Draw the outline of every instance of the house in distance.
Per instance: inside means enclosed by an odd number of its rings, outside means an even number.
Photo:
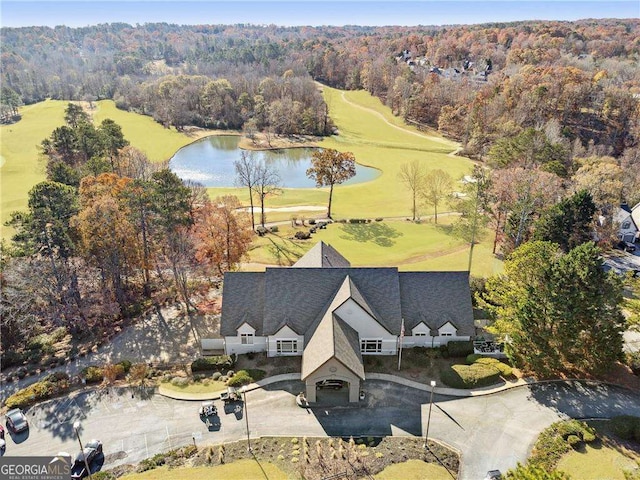
[[[349,385],[349,402],[358,401],[361,381],[365,379],[362,355],[397,355],[400,344],[408,348],[416,346],[437,347],[454,340],[470,340],[475,332],[468,272],[399,272],[396,267],[352,268],[349,262],[330,245],[319,242],[290,268],[267,268],[265,272],[228,272],[224,279],[221,324],[220,330],[227,354],[242,354],[250,352],[266,352],[268,357],[302,355],[301,380],[305,381],[307,401],[316,402],[316,385],[329,380],[337,380]]]

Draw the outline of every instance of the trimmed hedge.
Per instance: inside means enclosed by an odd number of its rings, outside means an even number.
[[[218,355],[220,356],[202,357],[197,359],[192,362],[191,367],[191,372],[202,371],[206,371],[215,370],[219,371],[223,369],[227,369],[233,366],[233,361],[231,357],[227,355]]]
[[[477,364],[481,364],[489,366],[494,368],[499,371],[499,372],[502,377],[508,378],[513,376],[513,372],[511,367],[497,359],[488,357],[487,357],[477,359],[474,363]]]
[[[634,440],[640,443],[640,417],[625,415],[614,417],[611,420],[611,426],[615,435],[625,440]]]
[[[65,372],[56,372],[46,376],[44,379],[16,392],[7,399],[5,404],[9,409],[16,408],[24,408],[33,404],[39,401],[45,400],[64,392],[68,391],[70,386],[69,377]]]
[[[500,378],[500,371],[491,366],[475,363],[471,365],[454,365],[441,372],[440,377],[443,383],[451,387],[465,389],[477,388],[492,385],[498,382]]]
[[[466,357],[469,355],[474,353],[473,345],[473,341],[449,341],[446,346],[447,351],[450,357]]]

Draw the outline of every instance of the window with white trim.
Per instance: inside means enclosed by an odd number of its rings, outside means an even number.
[[[624,221],[626,222],[623,222],[621,228],[624,229],[629,229],[631,225],[632,224],[628,221]]]
[[[424,332],[417,332],[413,334],[414,336],[419,337],[425,337],[428,335]]]
[[[254,334],[252,333],[241,333],[240,336],[241,340],[241,344],[248,345],[252,345],[254,342]]]
[[[294,353],[298,352],[297,340],[276,340],[276,352],[279,354]]]
[[[454,335],[451,333],[447,332],[444,332],[440,333],[440,336],[445,337],[451,337]]]
[[[382,339],[362,339],[361,342],[361,353],[382,353]]]

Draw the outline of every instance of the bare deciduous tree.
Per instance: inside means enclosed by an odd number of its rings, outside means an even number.
[[[410,189],[412,197],[412,220],[414,221],[419,217],[417,209],[417,200],[418,194],[423,187],[424,181],[427,171],[424,165],[419,160],[415,160],[411,162],[402,164],[398,176],[399,180]]]

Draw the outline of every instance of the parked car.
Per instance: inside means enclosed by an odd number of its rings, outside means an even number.
[[[322,381],[317,383],[317,388],[322,389],[326,388],[331,389],[340,390],[343,386],[343,382],[339,380],[324,380]]]
[[[27,430],[29,427],[29,425],[26,417],[22,410],[18,408],[10,410],[6,414],[6,425],[8,430],[15,434]]]
[[[87,463],[92,470],[92,464],[101,453],[103,449],[102,444],[99,440],[94,439],[85,444],[85,448],[80,452],[78,454],[75,459],[71,469],[71,480],[79,480],[84,478],[89,475],[87,468]]]
[[[5,433],[4,426],[3,428],[1,424],[0,426],[0,439],[4,439],[5,437]]]
[[[488,471],[485,477],[485,480],[500,480],[502,479],[502,475],[500,471],[501,470],[490,470],[492,471]]]

